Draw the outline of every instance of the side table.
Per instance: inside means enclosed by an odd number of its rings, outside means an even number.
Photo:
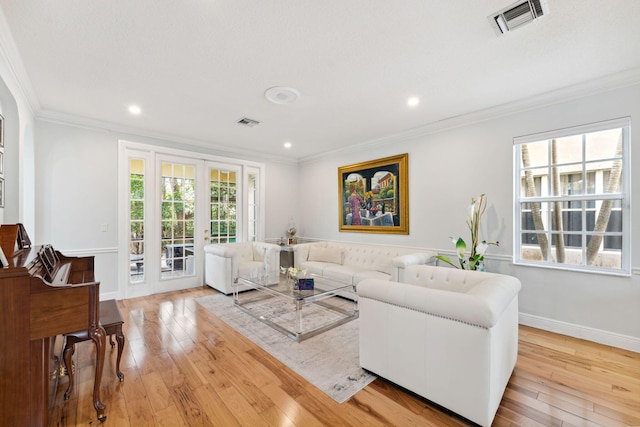
[[[285,268],[294,267],[294,250],[293,246],[281,246],[280,257],[280,267]]]

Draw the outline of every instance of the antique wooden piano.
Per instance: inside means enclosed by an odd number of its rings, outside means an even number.
[[[34,247],[24,247],[24,241],[16,240],[18,233],[17,225],[1,225],[0,230],[0,243],[9,264],[0,269],[0,346],[0,426],[48,426],[50,412],[55,396],[61,359],[59,354],[55,354],[56,340],[62,340],[61,334],[86,329],[96,346],[96,359],[93,404],[101,422],[105,420],[105,406],[100,400],[99,391],[104,361],[105,333],[99,322],[99,283],[94,280],[94,257],[67,257],[49,245]]]

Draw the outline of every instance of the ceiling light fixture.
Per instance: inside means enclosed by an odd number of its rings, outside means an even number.
[[[141,108],[137,105],[130,105],[128,108],[128,110],[131,114],[136,115],[142,114],[141,113]]]
[[[291,142],[285,142],[283,145],[285,149],[290,149],[292,146]]]
[[[264,95],[266,99],[273,103],[278,104],[288,104],[292,103],[296,101],[301,97],[300,92],[293,88],[289,87],[271,87],[265,91]]]
[[[408,99],[407,104],[408,106],[413,107],[418,105],[420,101],[421,100],[417,97],[412,97]]]

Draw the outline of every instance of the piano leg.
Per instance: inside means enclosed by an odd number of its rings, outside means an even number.
[[[97,326],[99,327],[90,330],[89,335],[96,347],[96,365],[94,387],[94,407],[97,413],[99,422],[103,422],[107,419],[104,413],[106,406],[103,402],[100,401],[100,388],[104,361],[106,342],[106,333],[102,326]]]

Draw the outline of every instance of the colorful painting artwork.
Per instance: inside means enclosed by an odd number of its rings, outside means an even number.
[[[340,231],[355,232],[382,233],[409,234],[408,199],[408,153],[381,159],[359,163],[338,168],[339,202],[340,210],[339,227]]]

